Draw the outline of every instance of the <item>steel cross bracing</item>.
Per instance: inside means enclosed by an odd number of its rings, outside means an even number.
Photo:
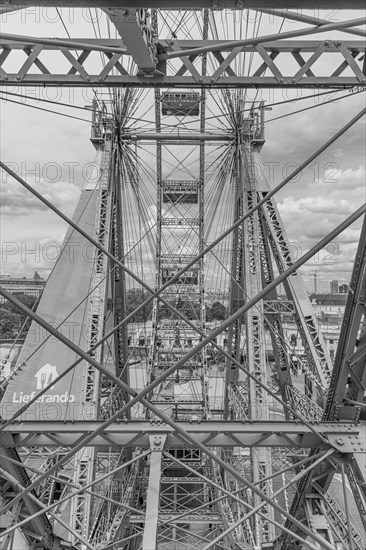
[[[150,401],[136,395],[127,374],[135,371],[127,358],[125,310],[127,283],[127,212],[124,194],[130,184],[137,196],[143,184],[137,170],[132,169],[130,142],[136,139],[125,131],[119,115],[113,114],[114,135],[121,145],[118,158],[122,158],[123,192],[120,196],[120,174],[100,179],[89,225],[95,228],[96,261],[82,283],[92,288],[84,314],[91,320],[85,341],[71,349],[85,361],[85,377],[81,385],[80,412],[91,402],[93,420],[67,418],[63,421],[6,423],[2,436],[7,448],[16,448],[30,468],[36,446],[46,458],[51,449],[61,450],[61,460],[44,460],[49,472],[27,480],[21,466],[2,472],[8,484],[30,495],[29,482],[48,499],[48,518],[53,521],[53,510],[62,511],[72,494],[67,487],[60,505],[50,483],[53,472],[62,486],[69,471],[69,463],[76,458],[83,476],[76,474],[73,484],[78,485],[68,537],[77,547],[98,548],[110,545],[147,550],[187,547],[196,548],[279,547],[289,549],[302,540],[304,547],[333,549],[336,542],[348,547],[362,548],[362,538],[350,521],[348,506],[341,510],[332,504],[327,490],[337,467],[346,472],[360,511],[365,509],[363,466],[365,450],[363,422],[359,423],[364,386],[364,277],[363,248],[358,250],[348,311],[351,323],[343,330],[348,371],[341,362],[334,372],[326,411],[332,411],[326,422],[318,423],[326,400],[322,389],[330,378],[331,366],[293,262],[273,198],[262,203],[270,191],[268,183],[256,180],[251,170],[263,140],[247,133],[239,148],[244,159],[235,177],[240,188],[246,178],[247,189],[238,193],[240,205],[233,217],[241,238],[230,245],[233,262],[228,285],[239,295],[238,307],[246,312],[241,321],[231,300],[232,319],[219,330],[236,325],[229,338],[232,356],[209,335],[205,325],[204,258],[205,246],[205,204],[211,188],[204,161],[210,150],[205,144],[205,88],[249,85],[268,86],[351,86],[364,84],[363,46],[345,41],[295,43],[276,41],[277,37],[231,42],[207,39],[208,22],[214,20],[214,12],[205,9],[201,36],[196,40],[160,39],[145,10],[122,12],[116,4],[103,5],[124,41],[60,41],[3,36],[5,46],[0,62],[5,71],[13,46],[24,50],[28,58],[15,73],[2,74],[5,84],[33,82],[30,70],[37,66],[39,84],[106,85],[111,84],[144,87],[188,86],[199,88],[200,123],[196,139],[179,136],[181,144],[200,150],[195,177],[163,176],[163,155],[178,142],[176,135],[160,135],[164,92],[155,91],[156,127],[148,139],[157,140],[157,166],[158,212],[156,290],[175,322],[171,338],[176,348],[182,347],[181,327],[185,325],[192,352],[179,353],[174,361],[161,367],[156,350],[164,340],[157,299],[153,312],[155,324],[152,337]],[[281,324],[283,311],[294,313],[307,352],[300,371],[291,363]],[[212,349],[222,352],[231,383],[220,405],[213,401],[207,387],[217,366]],[[109,297],[115,329],[113,376],[101,365],[107,356],[99,344]],[[26,512],[38,532],[27,536],[54,550],[64,543],[50,536],[46,515],[33,506]],[[179,387],[178,374],[187,369],[203,371],[197,379],[191,374],[190,385],[201,384],[199,393],[191,399],[170,399],[171,387]],[[265,421],[256,420],[256,401],[275,400],[279,389],[286,422],[271,421],[264,406]],[[69,74],[53,75],[42,54],[47,47],[70,62]],[[184,316],[172,299],[184,287],[191,304],[199,304],[198,322]],[[194,251],[161,252],[168,244],[164,231],[182,243],[178,230],[183,224]],[[13,511],[12,525],[6,527],[6,538],[17,532],[21,500],[7,491],[3,509]],[[341,57],[327,77],[316,72],[315,62],[331,52]],[[321,26],[326,30],[363,32],[353,28],[362,21],[335,24],[313,20],[303,22]],[[279,304],[276,293],[273,263],[286,282],[287,303]],[[104,70],[90,74],[86,68],[97,51],[108,60]],[[264,331],[270,331],[276,362],[269,366],[263,347]],[[257,61],[249,75],[240,75],[240,60],[249,52]],[[97,140],[106,160],[116,158],[103,147],[101,136],[107,125],[107,114],[102,112]],[[5,405],[9,396],[26,406],[31,395],[24,400],[16,381],[9,384]],[[280,59],[289,56],[298,66],[291,77],[281,69]],[[190,415],[199,407],[188,423],[178,419],[182,400]],[[264,280],[270,289],[266,301],[255,302]],[[177,266],[172,279],[162,272],[165,260]],[[143,407],[165,422],[144,421]],[[230,136],[229,150],[237,148],[238,126],[234,124],[234,139]],[[161,388],[167,389],[164,402],[153,403]],[[166,216],[165,206],[179,208],[179,214]],[[271,371],[277,380],[271,390],[266,379]],[[49,294],[39,310],[43,316],[47,305],[53,303]],[[131,104],[123,94],[112,105]],[[321,32],[314,27],[291,37]],[[111,276],[114,290],[108,290],[104,278]],[[53,391],[52,384],[41,399],[41,406]],[[59,285],[56,276],[50,278],[49,290]],[[296,474],[296,499],[289,485]],[[62,354],[70,343],[53,332],[63,345]],[[114,186],[111,195],[103,195],[103,186]],[[181,113],[176,113],[175,124],[186,123]],[[308,471],[295,467],[306,458]],[[75,285],[81,274],[74,271],[70,277]],[[178,174],[183,162],[178,157],[174,169]],[[109,267],[103,254],[108,248],[111,262]],[[6,418],[12,418],[14,409],[5,408]],[[299,503],[303,497],[305,516],[301,515]],[[267,465],[273,455],[273,474]],[[301,391],[293,382],[301,377]],[[129,392],[137,406],[127,402]],[[251,512],[252,503],[258,508],[258,515]],[[37,368],[30,361],[26,370]],[[307,494],[312,476],[312,494]],[[235,116],[240,107],[228,111]],[[245,309],[246,300],[255,307]],[[123,278],[112,277],[119,270]],[[354,383],[348,388],[348,374]],[[96,348],[89,356],[83,351]],[[73,359],[64,358],[67,367]],[[102,477],[107,485],[97,484]],[[198,214],[193,211],[198,200]],[[70,394],[77,389],[69,385]]]
[[[104,10],[118,31],[120,40],[60,40],[1,34],[0,83],[4,85],[18,84],[87,86],[206,87],[316,87],[341,87],[364,86],[366,82],[364,57],[365,47],[363,43],[337,40],[281,42],[276,40],[276,34],[235,41],[210,39],[203,34],[196,40],[181,40],[160,38],[157,31],[153,29],[149,12],[141,6],[137,10],[112,5],[104,7],[101,2],[100,7]],[[281,38],[295,38],[334,30],[364,36],[364,31],[352,28],[366,21],[362,19],[334,23],[314,17],[303,18],[290,12],[289,18],[316,25],[282,33]],[[13,50],[23,50],[27,56],[16,72],[8,72],[2,67]],[[50,65],[49,54],[46,61],[41,52],[52,51],[57,64],[61,53],[70,65],[66,72],[59,74],[56,65]],[[244,77],[237,68],[249,53],[252,57],[249,74]],[[220,10],[210,10],[211,21],[216,28],[221,25],[218,16]],[[327,57],[327,62],[321,65],[321,73],[313,70],[320,57]],[[100,72],[90,72],[89,66],[92,60],[94,69],[99,64]],[[273,10],[273,16],[283,16],[280,10]],[[13,10],[7,2],[4,13]],[[288,67],[295,62],[294,67],[288,75]],[[100,64],[98,55],[103,56]],[[202,53],[205,61],[201,64]]]
[[[284,88],[339,88],[364,87],[366,77],[364,60],[365,46],[363,42],[351,40],[299,41],[269,41],[263,44],[240,46],[226,46],[224,41],[206,41],[192,40],[178,41],[156,40],[157,52],[182,52],[178,58],[168,64],[166,60],[158,61],[154,67],[146,69],[146,61],[140,61],[139,55],[133,58],[140,70],[131,70],[131,55],[127,53],[126,45],[115,39],[45,40],[38,40],[21,36],[0,34],[0,85],[5,86],[23,86],[32,85],[97,87],[106,86],[154,87],[207,88]],[[199,62],[202,54],[198,53],[184,57],[185,50],[192,52],[209,43],[216,50],[208,53],[207,71],[203,74]],[[251,74],[243,77],[236,72],[236,65],[247,55],[253,55]],[[62,73],[58,67],[65,57],[68,66]],[[24,51],[24,61],[16,53],[20,51]],[[6,69],[10,62],[13,70]],[[100,54],[104,65],[100,65]]]

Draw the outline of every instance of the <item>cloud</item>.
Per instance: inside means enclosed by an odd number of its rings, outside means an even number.
[[[285,227],[289,228],[291,235],[299,238],[303,241],[310,237],[322,237],[344,219],[357,209],[364,200],[365,196],[364,180],[365,176],[365,167],[362,165],[355,169],[349,168],[338,171],[334,182],[330,180],[329,172],[325,172],[322,178],[317,183],[308,178],[302,187],[302,196],[298,197],[293,194],[287,196],[278,202],[278,207],[280,214],[284,221]],[[333,171],[331,176],[335,178]],[[353,234],[348,231],[348,235]]]
[[[55,264],[58,256],[61,250],[64,238],[64,234],[56,234],[46,238],[38,240],[30,239],[25,239],[21,241],[5,242],[1,243],[1,253],[2,269],[4,273],[10,273],[16,276],[28,276],[36,270],[43,276],[47,277]]]
[[[362,198],[362,191],[365,198],[365,181],[365,166],[361,165],[357,168],[353,169],[353,168],[342,169],[335,163],[327,163],[330,165],[324,164],[324,174],[320,181],[312,181],[310,184],[311,188],[320,188],[325,191],[332,191],[332,198],[338,200],[340,196],[339,193],[345,191],[359,194]]]
[[[26,216],[34,213],[35,210],[46,211],[50,209],[30,192],[23,187],[9,176],[3,178],[1,186],[1,204],[0,208],[3,216]],[[64,212],[71,214],[80,195],[80,189],[76,184],[61,180],[54,183],[42,179],[37,181],[29,181],[29,177],[27,182],[31,184],[33,188],[56,207]]]
[[[295,196],[295,193],[284,197],[278,203],[278,208],[292,249],[297,259],[310,249],[343,221],[363,203],[365,198],[365,168],[362,164],[354,168],[348,167],[335,171],[329,168],[317,182],[309,178],[304,183],[301,190],[301,196]],[[328,281],[334,278],[345,282],[349,281],[352,270],[360,233],[361,219],[346,229],[302,267],[308,286],[312,288],[311,274],[317,271],[318,275],[318,289],[329,290]]]
[[[282,214],[290,213],[291,214],[302,212],[307,213],[331,214],[340,215],[349,214],[354,210],[351,204],[345,199],[337,201],[332,198],[320,197],[313,197],[311,196],[296,200],[291,195],[279,204],[279,209]]]
[[[306,107],[317,107],[304,113],[295,114],[266,125],[266,142],[262,151],[262,157],[265,162],[277,162],[283,167],[290,161],[300,164],[337,132],[355,115],[363,108],[365,99],[364,94],[355,95],[351,93],[348,98],[326,105],[321,105],[328,97],[310,99],[277,107],[267,118],[273,118]],[[361,119],[339,138],[310,164],[310,166],[319,165],[322,171],[325,164],[332,162],[338,165],[341,170],[351,167],[359,166],[364,157],[365,141],[365,122]],[[339,156],[340,151],[344,154]]]

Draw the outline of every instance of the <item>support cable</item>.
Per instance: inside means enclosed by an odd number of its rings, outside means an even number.
[[[87,122],[90,124],[90,120],[86,119],[82,119],[82,118],[52,110],[41,107],[36,106],[14,100],[1,96],[0,95],[0,100],[7,101],[7,102],[16,104],[33,108],[42,111],[62,116],[73,119],[82,121]]]
[[[168,282],[164,284],[134,310],[134,314],[147,306],[154,298],[159,296],[167,287],[173,284],[191,267],[202,257],[215,247],[221,241],[239,226],[281,189],[309,164],[341,136],[353,125],[364,116],[366,112],[365,107],[333,136],[302,163],[287,177],[279,184],[270,191],[230,227],[216,239],[198,255],[175,274]],[[150,292],[152,291],[149,286],[144,283],[130,270],[120,261],[111,254],[106,248],[102,246],[44,197],[36,191],[6,165],[0,160],[0,167],[2,168],[52,210],[90,242],[106,255],[129,275],[141,284]],[[128,322],[131,316],[127,316],[119,326]]]
[[[12,92],[2,89],[0,93],[21,98],[29,99],[34,101],[47,103],[85,111],[91,111],[88,108],[76,105],[73,105],[43,98],[37,98]],[[315,94],[311,94],[298,98],[294,98],[266,104],[266,107],[272,107],[300,101],[308,99],[312,99],[326,95],[340,93],[344,90],[338,89]],[[135,117],[129,116],[128,119],[139,123],[144,122],[150,124],[154,121],[139,117]],[[206,122],[209,120],[216,120],[225,117],[227,120],[227,116],[226,112],[221,114],[217,114],[206,118]],[[251,112],[252,107],[243,109],[237,111],[238,113]],[[54,114],[58,114],[66,116],[70,116],[63,113],[44,109],[47,112]],[[163,128],[176,128],[176,124],[164,124]],[[196,124],[196,121],[185,121],[185,125]],[[356,95],[365,91],[366,90],[358,90],[351,95]],[[32,107],[32,105],[28,105],[22,102],[18,102],[17,104]],[[8,98],[0,97],[4,101],[10,101]],[[85,119],[79,119],[75,117],[76,119],[88,122],[90,123],[90,121]],[[348,94],[341,97],[353,97]],[[320,106],[326,104],[324,102],[315,106]],[[334,98],[335,102],[340,98]],[[296,111],[290,114],[293,114],[301,111]]]
[[[347,94],[324,102],[320,104],[313,105],[305,108],[281,115],[277,117],[266,120],[266,124],[273,121],[279,120],[286,117],[303,112],[331,103],[338,101],[347,97],[351,97]],[[366,88],[365,90],[361,90],[357,92],[356,93],[352,95],[357,95],[361,93],[366,93]]]

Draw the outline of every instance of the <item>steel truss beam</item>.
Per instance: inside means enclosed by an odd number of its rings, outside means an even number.
[[[254,421],[235,421],[174,422],[180,427],[187,433],[195,437],[199,442],[210,447],[294,447],[305,448],[334,446],[343,452],[352,452],[356,446],[357,453],[366,451],[362,437],[366,424],[362,423],[357,426],[350,422],[339,423],[321,422],[314,424],[313,430],[302,424],[289,421]],[[55,421],[19,422],[7,427],[2,434],[4,444],[18,448],[26,446],[63,447],[73,447],[83,434],[96,434],[88,442],[88,446],[104,447],[113,446],[150,447],[150,436],[167,434],[166,448],[184,448],[186,445],[172,427],[158,422],[138,421],[115,421],[99,433],[104,421]],[[362,444],[358,445],[361,439]]]
[[[66,40],[35,38],[1,33],[0,38],[0,85],[83,86],[174,87],[208,87],[223,88],[232,87],[281,88],[286,87],[323,88],[362,86],[366,84],[364,57],[366,45],[359,41],[302,41],[298,40],[280,41],[268,41],[262,44],[251,44],[235,46],[236,42],[191,40],[175,41],[173,53],[171,41],[158,40],[156,46],[158,52],[162,52],[156,67],[157,71],[144,73],[129,69],[131,56],[127,54],[125,45],[121,40],[95,39]],[[202,73],[199,62],[194,68],[183,60],[178,60],[173,64],[166,64],[166,59],[177,55],[181,57],[187,52],[199,52],[192,55],[194,59],[200,58],[200,50],[208,48],[215,51],[209,51],[206,74]],[[244,55],[249,53],[253,55],[251,75],[241,76],[235,73],[235,63]],[[24,50],[24,63],[14,55],[14,62],[19,67],[10,73],[4,70],[2,66],[15,50]],[[96,55],[104,57],[104,67],[92,73],[87,67]],[[60,74],[59,65],[60,56],[70,64],[65,71]],[[101,66],[99,57],[95,57],[95,67]],[[43,52],[48,52],[46,61],[42,56]],[[321,56],[323,63],[317,63]]]

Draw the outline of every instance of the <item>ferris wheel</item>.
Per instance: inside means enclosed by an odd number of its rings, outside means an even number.
[[[296,20],[296,28],[286,31],[284,12],[246,9],[127,9],[106,5],[89,11],[94,38],[57,40],[66,68],[54,60],[56,40],[5,36],[6,58],[19,46],[29,57],[17,73],[20,82],[95,86],[91,110],[91,141],[97,151],[93,171],[86,179],[72,220],[2,163],[3,168],[68,223],[68,231],[36,312],[31,312],[1,288],[2,295],[26,311],[33,320],[13,374],[4,381],[1,406],[4,464],[0,474],[16,494],[5,490],[1,506],[6,522],[0,541],[4,550],[36,548],[59,549],[168,550],[338,548],[364,549],[363,423],[364,335],[365,226],[362,230],[338,350],[333,364],[299,269],[312,256],[364,213],[361,207],[304,256],[295,258],[274,197],[306,166],[363,116],[363,111],[274,186],[260,156],[265,143],[266,109],[293,102],[272,91],[288,86],[313,89],[306,98],[339,92],[334,90],[364,85],[361,44],[291,39],[334,31],[359,35],[361,20],[339,23],[286,12],[288,20]],[[13,74],[7,69],[5,82],[12,82]],[[351,367],[345,367],[344,356],[351,357]],[[329,91],[313,90],[322,83]]]

